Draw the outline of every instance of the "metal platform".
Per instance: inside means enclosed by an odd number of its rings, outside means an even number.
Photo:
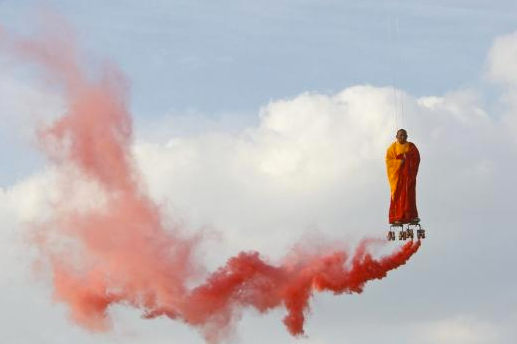
[[[387,237],[388,241],[395,241],[397,237],[396,233],[398,230],[398,239],[402,241],[409,239],[413,240],[415,236],[416,231],[416,236],[418,240],[423,239],[426,237],[425,231],[420,224],[420,222],[413,222],[411,223],[394,223],[390,224],[390,229],[388,232]]]

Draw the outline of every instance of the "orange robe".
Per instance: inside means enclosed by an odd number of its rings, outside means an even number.
[[[391,199],[389,213],[389,224],[398,221],[404,223],[408,223],[413,219],[418,217],[418,213],[416,205],[416,181],[420,160],[419,151],[413,143],[409,142],[401,144],[396,141],[388,148],[386,155],[387,174],[391,189]],[[406,157],[403,165],[402,160],[404,153]]]

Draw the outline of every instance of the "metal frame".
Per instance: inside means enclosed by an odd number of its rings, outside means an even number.
[[[387,234],[387,241],[395,241],[397,236],[395,235],[398,227],[398,239],[402,241],[409,239],[413,240],[415,236],[415,229],[416,231],[416,236],[418,240],[426,238],[425,232],[425,228],[424,230],[420,224],[421,223],[409,223],[405,224],[401,223],[390,224],[390,229]]]

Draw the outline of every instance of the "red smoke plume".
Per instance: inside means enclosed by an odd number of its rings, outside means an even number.
[[[55,300],[68,304],[73,319],[79,324],[93,330],[106,330],[111,326],[107,308],[114,303],[126,304],[142,309],[145,317],[152,318],[163,315],[200,328],[208,341],[215,342],[223,337],[241,308],[252,307],[261,312],[283,306],[288,310],[283,321],[292,335],[303,334],[304,315],[314,291],[331,291],[335,293],[361,293],[367,281],[384,278],[387,272],[404,264],[419,248],[420,242],[408,242],[394,253],[381,259],[374,259],[368,250],[373,241],[365,239],[350,257],[344,250],[320,255],[301,254],[287,259],[279,266],[270,265],[256,252],[242,252],[206,278],[205,282],[194,288],[189,288],[187,282],[199,277],[200,266],[191,256],[199,238],[186,236],[178,228],[166,225],[159,208],[147,195],[130,152],[132,137],[131,119],[126,102],[126,82],[114,66],[104,66],[95,78],[84,69],[70,29],[65,24],[60,30],[31,39],[21,39],[3,36],[2,40],[17,54],[44,67],[50,82],[62,88],[67,112],[50,126],[39,131],[45,154],[54,164],[64,169],[78,171],[83,178],[96,185],[103,192],[98,207],[77,210],[67,203],[74,198],[75,173],[61,184],[63,198],[54,204],[52,220],[37,226],[36,244],[50,264],[53,275]]]

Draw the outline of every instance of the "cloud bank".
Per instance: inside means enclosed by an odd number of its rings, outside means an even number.
[[[2,201],[10,206],[3,208],[2,222],[8,228],[18,228],[22,223],[46,220],[53,210],[48,208],[49,203],[68,214],[58,226],[87,233],[90,223],[83,229],[68,224],[84,216],[73,209],[96,209],[107,202],[104,187],[113,187],[117,194],[133,183],[132,163],[139,167],[143,174],[142,182],[150,188],[152,197],[148,200],[133,188],[130,193],[134,200],[130,204],[108,203],[133,209],[132,223],[155,223],[152,228],[163,228],[155,212],[174,212],[195,228],[207,224],[222,232],[224,246],[207,253],[205,258],[218,260],[242,249],[257,249],[273,257],[281,257],[281,253],[309,228],[340,238],[383,233],[388,193],[383,164],[384,149],[390,142],[395,130],[392,108],[392,89],[369,86],[353,86],[333,95],[306,93],[291,99],[273,101],[261,110],[259,125],[243,129],[238,135],[218,132],[171,138],[168,142],[157,142],[148,137],[139,137],[132,148],[136,161],[125,161],[117,151],[101,148],[107,155],[79,154],[84,160],[36,175],[2,190]],[[510,75],[515,64],[508,59],[517,43],[514,33],[497,39],[488,55],[488,77],[497,82],[503,82],[502,114],[495,114],[486,109],[477,90],[458,90],[445,95],[416,98],[403,93],[405,108],[404,125],[422,152],[423,160],[418,190],[422,217],[433,228],[449,228],[456,224],[463,224],[447,232],[447,237],[460,238],[467,234],[478,244],[476,234],[483,233],[481,226],[474,224],[488,218],[493,223],[502,223],[501,217],[508,213],[510,198],[501,199],[505,189],[516,185],[514,176],[510,173],[515,166],[515,82]],[[430,329],[442,343],[458,343],[472,337],[470,322],[451,320],[439,328],[454,327],[455,331]],[[83,281],[79,278],[74,285],[67,282],[57,296],[74,302],[100,305],[88,298],[91,288],[76,301],[73,296]],[[106,137],[127,140],[128,124],[123,115],[113,137],[98,129],[98,135],[88,140],[104,147]],[[169,253],[161,251],[162,244],[169,242],[169,234],[157,234],[157,244],[149,254],[150,265],[157,265]],[[104,100],[103,95],[92,92],[95,103],[108,102],[113,110],[105,113],[107,117],[123,113],[117,98]],[[74,260],[74,246],[63,246],[59,239],[49,257],[59,252]],[[60,138],[68,124],[65,119],[52,127],[51,138]],[[89,243],[98,251],[110,238],[100,237]],[[99,271],[94,267],[90,281],[94,281],[103,294],[105,287],[95,274]],[[106,221],[108,228],[117,228],[112,221],[128,221],[99,216],[95,221]],[[63,161],[62,151],[51,149],[53,162]],[[486,325],[491,331],[486,338],[497,339],[497,326]],[[76,127],[95,126],[99,121],[87,116],[88,121]],[[190,252],[184,252],[185,259],[175,271],[184,271]],[[443,235],[435,241],[439,249],[447,246]],[[96,159],[106,159],[110,162],[100,171]],[[145,284],[150,277],[144,273],[135,283]],[[71,272],[57,269],[56,279],[67,275]],[[90,150],[93,145],[85,144],[76,148]],[[112,84],[100,82],[111,93]],[[124,255],[117,258],[127,262],[132,257]],[[4,240],[4,247],[13,239],[14,234]],[[104,326],[100,320],[92,323],[93,327]],[[89,91],[79,87],[70,87],[77,92]],[[127,232],[122,229],[116,237],[124,237]],[[76,76],[64,82],[76,83]],[[86,265],[95,266],[97,261],[88,261]],[[128,180],[118,180],[119,175],[127,176]],[[75,104],[82,112],[83,104]],[[168,278],[164,289],[170,288]],[[513,235],[503,229],[500,233]]]
[[[256,252],[241,252],[193,288],[187,286],[199,278],[203,268],[192,256],[201,237],[184,233],[181,227],[167,223],[158,205],[148,196],[130,151],[132,140],[132,121],[126,106],[126,83],[119,71],[112,65],[103,66],[99,75],[92,75],[84,68],[73,36],[65,22],[47,33],[44,27],[34,39],[5,38],[8,49],[24,59],[44,67],[50,82],[62,89],[65,112],[52,123],[38,130],[39,142],[52,167],[57,170],[56,184],[57,197],[46,206],[48,218],[31,223],[30,242],[37,248],[42,266],[48,269],[53,282],[54,300],[68,304],[72,320],[93,331],[104,331],[111,327],[108,309],[110,305],[120,303],[142,309],[146,318],[165,316],[200,327],[207,341],[216,342],[225,338],[242,307],[252,307],[261,312],[284,306],[288,312],[283,321],[292,335],[301,335],[309,300],[315,291],[332,291],[337,294],[362,292],[367,281],[386,277],[387,272],[404,265],[420,246],[420,241],[407,243],[388,255],[378,258],[372,257],[372,247],[381,245],[381,240],[363,239],[353,254],[333,246],[320,247],[320,252],[312,254],[300,246],[277,266],[270,264]],[[285,152],[266,152],[258,163],[262,172],[282,178],[295,172],[301,164],[311,167],[317,154],[307,141],[301,153],[311,155],[308,164],[296,159],[281,164],[298,150],[287,146]],[[309,168],[295,185],[321,176],[335,178],[337,173]],[[283,125],[282,120],[266,114],[269,119],[266,129],[289,134],[291,127]],[[325,106],[325,99],[315,107]]]

